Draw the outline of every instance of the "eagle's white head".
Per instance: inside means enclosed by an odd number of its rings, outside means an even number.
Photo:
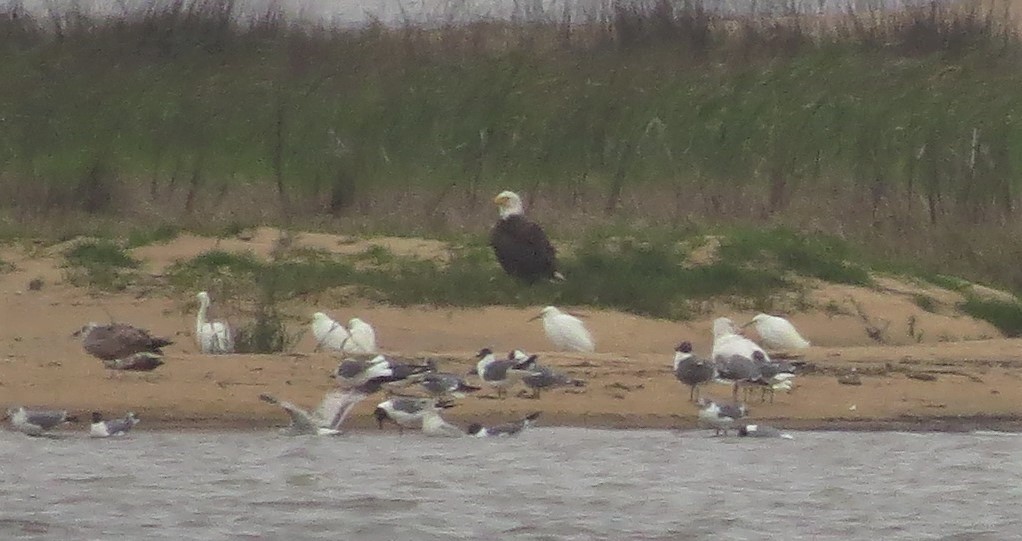
[[[524,211],[523,205],[520,197],[515,193],[511,191],[503,191],[494,198],[494,202],[498,207],[500,218],[503,219],[516,215],[522,215]]]

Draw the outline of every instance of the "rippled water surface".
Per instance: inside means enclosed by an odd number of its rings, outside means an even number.
[[[169,540],[266,539],[390,540],[395,539],[937,539],[984,540],[1017,539],[1022,531],[1022,437],[1004,434],[796,433],[793,441],[709,437],[705,432],[619,431],[539,427],[512,440],[430,439],[417,435],[360,433],[334,438],[288,438],[271,433],[136,433],[126,439],[92,440],[80,436],[50,441],[0,431],[0,539],[164,539]]]

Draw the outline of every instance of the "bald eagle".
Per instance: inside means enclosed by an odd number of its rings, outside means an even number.
[[[556,268],[556,251],[545,233],[539,225],[525,218],[521,198],[512,191],[504,191],[495,197],[494,202],[498,207],[500,218],[491,231],[490,243],[501,266],[507,274],[530,284],[542,279],[564,279]]]

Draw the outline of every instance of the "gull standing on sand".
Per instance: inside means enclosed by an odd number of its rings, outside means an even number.
[[[733,398],[737,401],[737,392],[738,386],[745,382],[757,379],[760,374],[754,357],[757,351],[767,362],[771,361],[764,350],[751,340],[740,334],[731,319],[724,317],[720,317],[713,321],[713,331],[714,339],[711,357],[716,366],[719,379],[733,384]]]
[[[508,359],[518,361],[518,368],[530,371],[533,373],[522,377],[522,382],[533,391],[531,399],[539,399],[542,390],[564,386],[585,387],[585,381],[572,378],[564,374],[559,373],[548,367],[538,364],[538,355],[529,356],[519,350],[514,350],[508,354]]]
[[[528,284],[532,284],[540,280],[564,280],[563,275],[557,271],[556,250],[541,227],[524,216],[524,209],[521,199],[515,192],[503,191],[494,198],[494,202],[498,207],[499,219],[492,229],[490,235],[490,244],[498,261],[505,273]]]
[[[753,325],[767,347],[776,350],[797,350],[809,348],[811,344],[801,336],[793,324],[784,318],[760,313],[753,317],[751,321],[742,326]]]
[[[322,312],[315,312],[312,317],[312,322],[311,324],[313,335],[317,343],[315,350],[318,351],[324,349],[336,351],[344,351],[344,346],[349,339],[350,335],[345,327]]]
[[[580,319],[572,315],[563,312],[553,306],[547,306],[541,310],[540,314],[530,319],[530,321],[542,318],[543,328],[548,339],[560,350],[584,352],[593,352],[595,348],[593,338]]]
[[[498,398],[506,397],[507,389],[523,377],[534,374],[532,371],[520,368],[525,364],[515,360],[501,359],[497,360],[490,348],[483,348],[476,356],[478,360],[475,370],[471,370],[467,374],[475,374],[487,385],[496,389]]]
[[[432,371],[409,378],[409,381],[416,383],[431,396],[435,398],[443,398],[447,397],[462,398],[468,393],[478,391],[482,388],[468,384],[462,377],[452,373]]]
[[[744,405],[734,404],[719,404],[711,400],[700,399],[700,410],[698,416],[700,422],[715,429],[715,434],[719,436],[722,432],[726,437],[728,428],[732,427],[735,421],[746,416],[747,410]]]
[[[469,426],[467,431],[468,435],[478,437],[507,437],[517,435],[527,428],[532,427],[536,419],[540,416],[541,412],[535,412],[517,421],[497,425],[489,427],[485,427],[478,423],[474,423]]]
[[[696,401],[699,397],[699,385],[711,381],[716,377],[717,373],[714,363],[708,359],[695,356],[692,352],[692,343],[684,340],[675,350],[674,363],[674,374],[676,379],[690,387],[690,401]]]
[[[231,328],[226,321],[206,321],[211,302],[210,297],[206,291],[201,291],[196,296],[200,304],[196,320],[196,340],[202,354],[222,354],[233,353],[235,345]]]
[[[100,412],[92,412],[91,418],[90,437],[101,438],[124,435],[132,429],[140,421],[133,412],[129,412],[122,418],[110,420],[104,420]]]
[[[765,401],[766,394],[769,393],[771,403],[773,403],[775,392],[779,390],[790,392],[793,386],[793,380],[796,376],[796,367],[787,361],[767,361],[760,352],[754,352],[754,360],[760,373],[759,378],[759,383],[763,385],[761,397],[761,401]]]
[[[4,419],[9,419],[12,428],[29,436],[44,436],[50,430],[64,423],[78,423],[78,417],[68,415],[67,411],[61,410],[34,410],[23,407],[7,409]]]
[[[170,339],[152,336],[147,330],[121,323],[115,323],[107,325],[91,322],[72,335],[82,337],[83,349],[91,355],[103,361],[115,361],[126,358],[138,353],[149,353],[155,355],[163,355],[162,348],[174,343]]]

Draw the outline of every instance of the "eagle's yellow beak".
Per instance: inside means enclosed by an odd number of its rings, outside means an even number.
[[[503,206],[506,200],[506,196],[501,196],[497,195],[493,200],[494,203],[499,206]]]

